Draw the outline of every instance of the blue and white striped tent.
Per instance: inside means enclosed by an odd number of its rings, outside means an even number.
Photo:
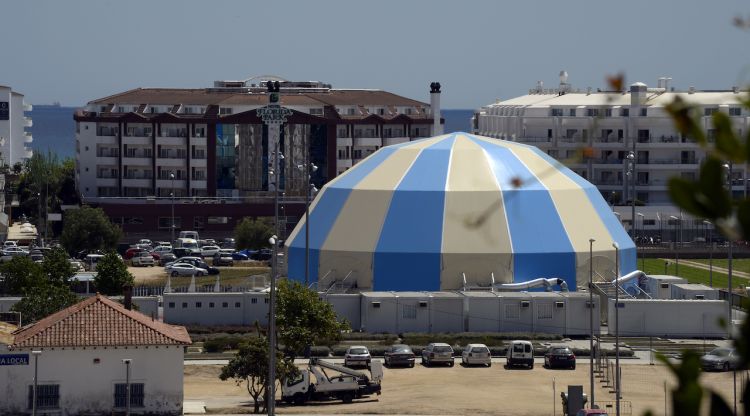
[[[455,133],[382,148],[324,186],[311,206],[309,236],[309,279],[323,289],[336,282],[369,290],[456,290],[464,287],[464,281],[471,285],[487,286],[491,283],[517,283],[539,278],[563,278],[572,290],[588,281],[590,239],[594,239],[593,248],[595,280],[613,279],[615,270],[615,242],[619,245],[621,275],[636,269],[635,246],[599,192],[594,186],[535,147],[463,133]],[[303,281],[305,264],[305,223],[303,218],[287,240],[288,276]]]

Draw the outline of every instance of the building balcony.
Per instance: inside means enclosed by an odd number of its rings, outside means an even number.
[[[118,132],[118,128],[114,127],[99,127],[96,132],[96,135],[99,136],[108,137],[112,137],[117,136]]]
[[[194,167],[207,167],[207,159],[205,158],[192,158],[190,162],[191,166]]]
[[[29,104],[30,103],[23,102],[23,111],[25,112],[29,112],[33,111],[33,105]]]
[[[152,157],[136,156],[127,156],[123,158],[123,164],[133,166],[151,166],[152,162]],[[106,161],[102,160],[97,161],[102,164]],[[115,163],[116,165],[116,160]]]
[[[156,162],[157,166],[168,167],[182,167],[186,165],[186,158],[163,158],[159,157]]]
[[[24,118],[24,122],[23,126],[26,127],[33,127],[33,122],[31,118],[25,117]]]
[[[353,146],[366,147],[378,147],[382,146],[382,139],[378,137],[355,137],[353,140]]]
[[[106,187],[116,187],[118,184],[117,185],[118,179],[116,178],[97,178],[96,182],[97,186]]]
[[[604,165],[608,166],[617,165],[622,165],[623,163],[623,159],[611,158],[606,158],[604,159],[592,159],[592,164],[597,165]]]
[[[29,132],[25,132],[24,135],[24,143],[26,143],[28,144],[33,142],[33,137],[31,133]]]
[[[171,180],[173,179],[166,179],[162,178],[158,178],[156,182],[157,189],[165,189],[167,193],[172,189],[184,189],[186,186],[186,180],[182,179],[177,179]]]
[[[156,138],[156,143],[159,145],[167,145],[180,146],[185,147],[187,138],[183,137],[161,136]]]
[[[119,162],[117,157],[97,157],[96,163],[99,165],[108,165],[117,166]]]
[[[207,180],[197,180],[195,179],[191,181],[191,189],[206,189],[207,187]]]
[[[546,143],[552,143],[552,139],[551,138],[541,137],[522,137],[524,138],[519,138],[515,140],[516,142],[534,144],[534,145]]]
[[[352,138],[350,137],[337,137],[336,142],[337,146],[341,146],[343,147],[348,146],[352,146]]]
[[[123,144],[132,145],[149,146],[149,148],[152,144],[151,138],[149,137],[127,136],[123,136],[122,140]]]
[[[338,169],[345,168],[350,168],[354,165],[352,159],[337,159],[336,164],[336,165]]]
[[[150,188],[152,185],[152,180],[150,179],[123,179],[122,182],[123,187],[144,188]]]

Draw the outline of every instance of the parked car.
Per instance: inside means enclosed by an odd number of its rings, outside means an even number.
[[[135,255],[131,260],[131,264],[134,266],[155,266],[155,260],[149,252],[140,252]]]
[[[701,357],[700,361],[701,365],[704,370],[709,370],[728,371],[737,368],[739,361],[739,357],[736,350],[733,348],[716,348]]]
[[[250,257],[246,254],[242,252],[233,252],[232,255],[233,260],[238,261],[244,261],[249,260]]]
[[[146,250],[141,247],[135,246],[136,247],[131,247],[126,250],[124,256],[123,256],[125,260],[129,260],[133,258],[136,254],[141,252],[145,252]]]
[[[17,242],[13,240],[8,240],[4,242],[3,245],[4,248],[11,247],[17,247]]]
[[[171,245],[167,246],[168,245],[158,245],[151,250],[152,253],[157,253],[160,255],[166,253],[171,253],[172,249]]]
[[[506,362],[508,367],[511,367],[519,365],[524,365],[533,370],[534,363],[533,346],[530,341],[517,340],[513,340],[508,347],[506,355]]]
[[[545,355],[544,366],[548,368],[562,367],[565,368],[575,369],[576,365],[576,357],[570,348],[566,346],[552,346]]]
[[[145,245],[151,247],[152,245],[152,241],[149,239],[140,239],[137,244],[140,245]]]
[[[430,343],[422,352],[422,364],[425,366],[430,366],[436,363],[446,363],[451,367],[454,365],[453,350],[451,346],[445,343]]]
[[[218,268],[210,266],[201,258],[192,256],[185,256],[187,257],[182,257],[176,260],[171,264],[167,262],[167,266],[178,263],[186,263],[202,269],[205,269],[209,275],[215,275],[220,273],[220,270]]]
[[[254,253],[254,256],[250,257],[254,260],[258,260],[261,261],[265,260],[269,260],[272,258],[273,252],[271,249],[267,249],[263,248],[265,249],[261,249]]]
[[[70,264],[76,272],[81,272],[85,271],[84,265],[81,261],[73,259],[68,260]]]
[[[206,257],[213,257],[220,249],[218,246],[214,245],[206,245],[201,247],[201,256],[205,258]]]
[[[4,262],[9,261],[14,257],[21,256],[25,256],[29,254],[28,252],[19,247],[15,246],[8,246],[3,249],[1,253],[0,261]]]
[[[347,367],[361,366],[368,367],[371,361],[371,356],[369,350],[364,346],[350,346],[347,350],[345,354],[344,362],[344,366]]]
[[[481,365],[485,365],[491,368],[491,354],[489,348],[484,344],[469,344],[462,350],[462,363],[465,365],[472,365],[476,364]]]
[[[205,239],[203,245],[216,246],[218,246],[217,242],[213,239]]]
[[[190,264],[199,263],[203,261],[200,257],[190,256],[184,256],[178,258],[174,261],[166,264],[167,267],[177,263],[188,263]]]
[[[213,257],[213,266],[233,266],[234,262],[232,255],[233,255],[234,250],[220,249]]]
[[[178,258],[172,253],[165,253],[160,256],[159,262],[158,260],[160,266],[165,266],[169,263],[173,263]]]
[[[410,367],[414,367],[415,361],[415,356],[410,346],[402,344],[396,344],[387,348],[384,353],[384,357],[385,365],[388,367],[399,365],[404,365]]]
[[[230,248],[234,249],[235,247],[235,239],[233,238],[224,238],[219,245],[223,248]]]
[[[203,276],[208,274],[208,271],[206,269],[200,268],[188,263],[177,263],[170,266],[166,267],[166,271],[173,277],[178,276]]]

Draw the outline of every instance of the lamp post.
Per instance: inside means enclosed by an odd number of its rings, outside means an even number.
[[[126,407],[125,415],[130,416],[130,403],[131,399],[130,378],[130,365],[133,359],[122,359],[123,364],[125,364],[126,370],[126,398],[125,403],[126,401],[125,409]]]
[[[638,213],[635,215],[640,218],[641,224],[641,234],[645,234],[644,214],[642,213]],[[635,245],[636,249],[636,262],[637,264],[638,252],[638,248],[637,237],[634,240]],[[645,267],[645,260],[642,255],[641,257],[642,263],[642,269],[646,268]],[[641,241],[645,242],[645,237],[643,237]],[[637,231],[636,230],[636,234],[637,236]]]
[[[38,360],[43,351],[39,350],[32,350],[31,352],[34,357],[34,376],[33,383],[32,406],[32,416],[36,416],[37,412],[38,382]]]
[[[616,416],[620,416],[620,378],[619,355],[619,279],[620,275],[619,264],[619,245],[615,242],[612,244],[615,249],[615,317],[615,352],[616,356],[615,369],[615,380],[616,386],[615,390],[616,398]]]
[[[593,322],[594,305],[593,300],[593,244],[596,240],[592,238],[589,240],[590,246],[590,257],[589,261],[590,267],[589,286],[588,290],[589,290],[590,326],[590,354],[589,352],[590,360],[590,392],[591,400],[588,408],[593,409],[595,404],[594,389],[594,354],[593,335],[594,337]]]
[[[169,176],[171,180],[171,194],[170,192],[171,200],[171,215],[170,220],[171,236],[171,240],[173,244],[175,240],[175,218],[174,213],[175,193],[175,189],[174,185],[175,175],[174,171],[171,171]]]
[[[311,199],[314,193],[318,191],[312,182],[312,174],[317,171],[318,167],[314,164],[309,162],[304,165],[298,165],[299,169],[304,171],[307,176],[306,191],[305,220],[305,270],[304,275],[305,287],[309,286],[309,226],[309,210]]]
[[[628,165],[626,176],[630,178],[631,192],[631,222],[632,220],[631,229],[631,236],[634,242],[636,238],[635,225],[635,201],[636,197],[635,193],[635,164],[636,164],[634,151],[630,151],[626,157]],[[635,141],[633,141],[633,146],[635,149]]]
[[[280,129],[282,124],[286,122],[286,118],[291,115],[292,111],[279,105],[279,97],[280,85],[278,81],[274,82],[268,81],[267,85],[269,101],[267,106],[257,109],[256,113],[268,127],[268,140],[272,158],[270,160],[272,168],[269,172],[269,188],[273,183],[274,201],[274,211],[276,235],[270,238],[269,242],[273,246],[271,267],[272,265],[269,293],[269,320],[268,324],[269,354],[268,383],[267,387],[268,397],[266,408],[269,416],[275,415],[275,380],[276,376],[275,367],[276,338],[275,333],[275,308],[276,288],[275,283],[277,276],[277,248],[279,241],[277,236],[279,232],[279,191],[281,187],[281,180],[279,161],[284,158],[280,148]],[[275,182],[270,181],[272,175]]]
[[[733,237],[729,234],[728,243],[728,286],[727,290],[728,304],[727,326],[729,337],[731,337],[732,319],[732,305],[733,301],[732,292],[733,262]],[[727,169],[727,178],[730,201],[732,200],[732,170],[733,166],[731,160],[728,163],[724,165]]]
[[[679,252],[678,248],[680,239],[682,239],[678,237],[677,227],[677,223],[679,223],[680,231],[679,229],[681,235],[681,228],[682,224],[681,217],[681,213],[679,218],[673,215],[668,218],[676,220],[675,229],[675,241],[673,242],[675,251],[675,275],[679,276]]]
[[[712,280],[712,272],[713,252],[714,248],[713,241],[710,241],[710,238],[705,238],[710,245],[709,256],[709,283],[710,287],[713,287]],[[711,221],[705,220],[703,222],[706,227],[707,231],[710,225],[712,225]],[[706,232],[707,237],[708,237],[708,232]]]

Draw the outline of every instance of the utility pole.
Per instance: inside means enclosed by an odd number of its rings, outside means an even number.
[[[594,347],[593,338],[594,334],[593,325],[594,321],[593,284],[593,244],[596,240],[592,238],[589,240],[590,244],[590,257],[589,261],[590,265],[589,293],[590,297],[589,303],[590,313],[590,348],[589,352],[590,360],[590,395],[591,399],[588,408],[593,409],[595,405],[594,378]]]
[[[616,356],[615,369],[615,379],[616,411],[616,416],[620,416],[620,399],[621,395],[620,388],[620,377],[619,354],[619,279],[620,275],[619,262],[619,246],[616,242],[612,244],[615,249],[615,268],[616,272],[615,285],[615,352]]]

